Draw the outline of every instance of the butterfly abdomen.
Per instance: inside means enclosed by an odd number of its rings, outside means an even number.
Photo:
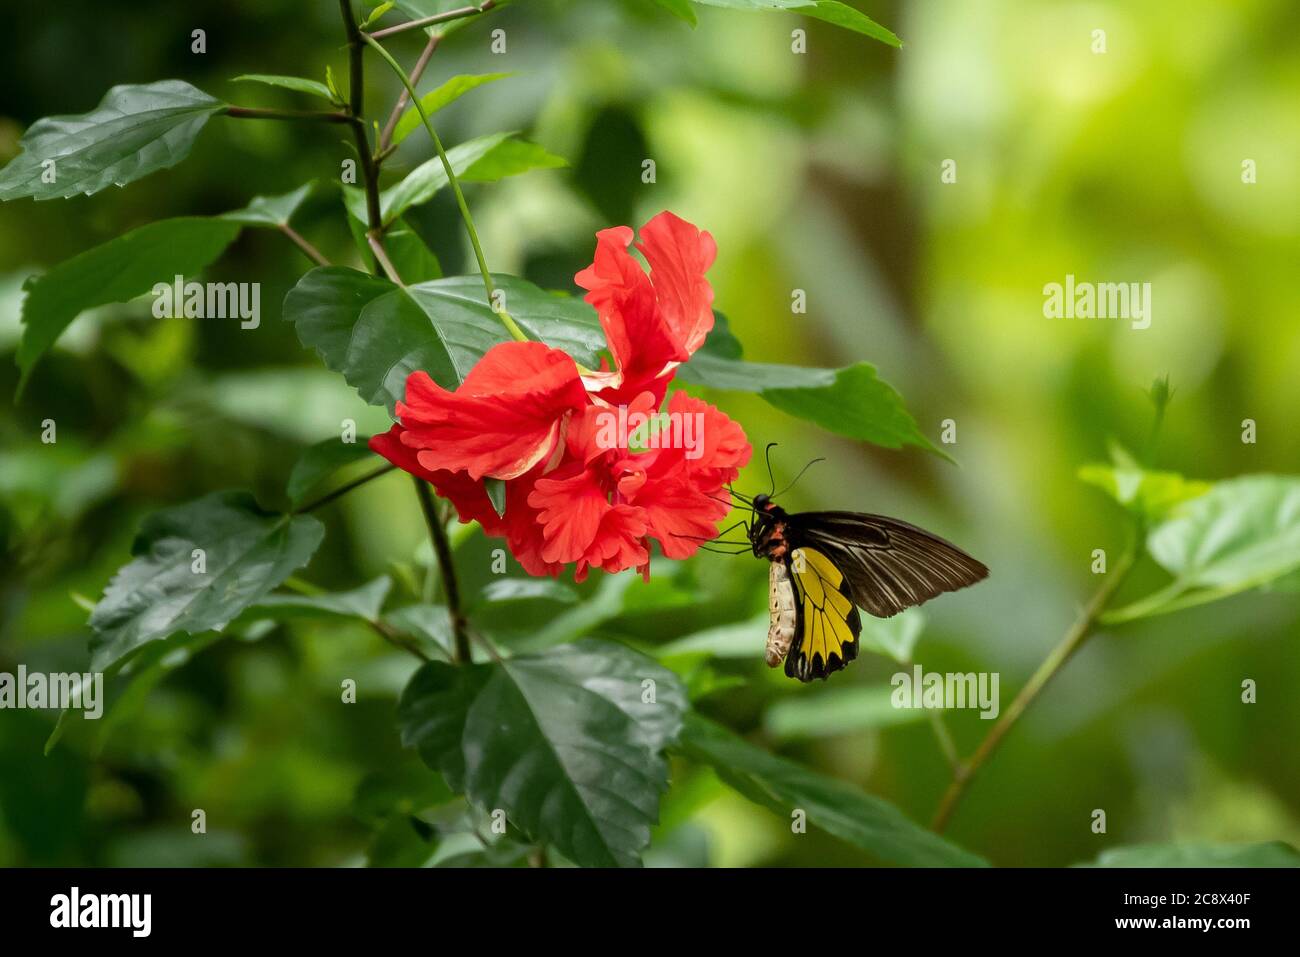
[[[784,661],[793,641],[797,625],[797,614],[794,591],[786,562],[777,560],[770,563],[769,578],[769,602],[770,624],[766,647],[765,660],[769,667],[776,667]]]

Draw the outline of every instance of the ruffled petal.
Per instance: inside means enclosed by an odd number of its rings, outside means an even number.
[[[467,473],[428,469],[420,463],[416,451],[401,441],[402,426],[395,423],[388,432],[373,436],[368,443],[371,449],[401,469],[432,484],[437,494],[454,505],[461,523],[478,522],[490,536],[503,534],[505,524],[503,519],[497,512],[481,481],[475,481]]]
[[[682,362],[701,346],[714,323],[712,308],[713,290],[706,278],[706,273],[716,259],[717,247],[712,235],[666,210],[641,227],[638,247],[650,265],[650,275],[660,315],[684,353]]]
[[[691,416],[693,424],[682,432],[694,438],[694,448],[682,448],[682,465],[695,485],[705,490],[715,490],[733,481],[752,456],[752,448],[742,427],[715,406],[679,390],[671,398],[668,406],[669,414],[681,417]]]
[[[665,556],[672,559],[686,558],[694,554],[702,543],[714,538],[718,534],[720,520],[726,515],[730,507],[724,494],[718,497],[699,489],[684,477],[648,483],[637,494],[632,501],[642,512],[649,536],[658,540]]]
[[[597,249],[591,266],[575,275],[575,283],[588,291],[585,298],[597,311],[615,367],[613,371],[593,378],[591,384],[599,397],[612,404],[626,401],[647,388],[655,390],[661,399],[672,369],[690,356],[660,311],[654,287],[639,263],[627,250],[634,235],[628,227],[615,227],[597,233]]]
[[[426,468],[465,471],[475,480],[487,476],[505,479],[517,478],[548,458],[556,447],[565,414],[589,403],[574,361],[564,353],[537,342],[509,342],[496,345],[482,357],[456,392],[445,390],[420,370],[407,379],[406,400],[397,404],[397,413],[405,429],[400,440],[418,451],[419,462]]]
[[[575,571],[575,581],[584,581],[589,568],[599,568],[608,573],[617,573],[629,568],[647,567],[645,574],[648,578],[649,553],[645,543],[646,527],[642,510],[623,504],[613,506],[603,514],[594,539],[578,562]]]
[[[546,562],[567,563],[580,560],[594,542],[605,514],[611,507],[594,471],[580,466],[566,476],[538,479],[527,503],[538,512],[538,521],[542,524],[545,543],[540,553]]]
[[[557,576],[565,569],[563,564],[545,560],[541,554],[546,543],[537,510],[527,503],[540,471],[540,467],[532,472],[506,483],[505,535],[511,552],[527,573],[534,576]]]

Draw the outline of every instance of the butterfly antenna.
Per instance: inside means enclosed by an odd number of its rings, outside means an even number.
[[[774,498],[790,490],[799,480],[803,475],[812,465],[825,461],[825,457],[818,457],[807,463],[790,483],[778,493],[773,494]]]
[[[775,493],[775,481],[771,465],[770,456],[771,451],[778,443],[772,442],[767,445],[765,452],[765,459],[770,481],[770,490],[769,497],[773,497]]]
[[[743,519],[726,528],[719,532],[715,536],[709,537],[692,535],[685,533],[672,533],[672,537],[678,537],[707,543],[712,542],[718,542],[721,544],[739,545],[746,543],[732,542],[724,542],[720,540],[733,530],[744,524]]]
[[[740,500],[741,504],[753,508],[752,499],[728,485],[727,490],[733,497]],[[734,503],[716,496],[709,496],[716,500],[725,504],[732,505],[734,508]]]
[[[738,547],[734,550],[727,550],[709,545],[708,543],[697,546],[702,550],[712,553],[733,556],[743,555],[751,550],[748,545]]]

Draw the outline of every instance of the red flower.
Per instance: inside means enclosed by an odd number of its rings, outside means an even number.
[[[621,226],[598,233],[594,263],[574,277],[601,318],[613,364],[582,373],[568,355],[537,342],[508,342],[491,348],[454,392],[443,389],[422,371],[408,377],[406,399],[396,407],[400,424],[370,442],[374,450],[407,471],[431,482],[440,495],[452,500],[462,521],[478,521],[488,535],[503,536],[527,573],[556,575],[571,563],[580,582],[592,567],[615,572],[636,566],[648,575],[649,538],[657,541],[666,557],[686,558],[711,536],[731,506],[726,487],[752,453],[741,427],[711,405],[678,391],[659,412],[676,367],[698,349],[713,326],[712,291],[704,275],[717,254],[711,236],[665,211],[644,226],[638,246],[652,269],[648,277],[628,251],[633,231]],[[505,480],[505,512],[499,515],[481,483],[486,478]]]
[[[704,275],[716,257],[716,245],[710,234],[665,211],[644,226],[637,246],[652,268],[649,278],[627,249],[634,235],[629,227],[615,227],[598,232],[594,264],[575,275],[575,283],[589,291],[585,298],[597,311],[616,367],[587,378],[599,399],[614,404],[627,401],[649,388],[661,402],[675,366],[691,357],[713,327],[712,290]]]

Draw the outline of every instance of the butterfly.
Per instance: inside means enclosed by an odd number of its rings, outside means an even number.
[[[805,682],[826,678],[857,657],[861,628],[860,607],[875,617],[887,618],[941,594],[973,585],[988,576],[988,568],[955,545],[916,526],[892,517],[845,511],[787,512],[772,500],[776,492],[749,497],[731,492],[752,510],[746,533],[754,556],[769,560],[769,602],[770,624],[764,660],[771,668],[784,663],[785,675]]]

